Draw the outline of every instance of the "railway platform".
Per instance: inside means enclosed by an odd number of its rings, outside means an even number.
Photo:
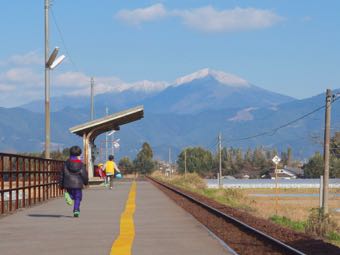
[[[72,215],[72,207],[68,206],[62,198],[57,198],[36,206],[21,210],[13,214],[0,218],[0,255],[35,255],[40,254],[61,255],[99,255],[104,254],[127,255],[131,254],[136,255],[160,255],[187,254],[203,255],[212,254],[216,255],[225,254],[233,254],[217,238],[195,219],[150,183],[145,181],[139,181],[134,184],[130,182],[116,183],[112,191],[101,187],[91,188],[84,191],[80,217],[75,219]]]

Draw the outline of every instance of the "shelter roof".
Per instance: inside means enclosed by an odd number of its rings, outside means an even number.
[[[81,136],[90,132],[94,132],[96,135],[113,130],[119,130],[121,125],[123,125],[140,119],[144,117],[144,106],[138,106],[133,108],[132,108],[103,117],[83,124],[72,127],[69,129],[71,133]]]

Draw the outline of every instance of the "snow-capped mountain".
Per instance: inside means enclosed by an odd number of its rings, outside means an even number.
[[[193,73],[176,79],[175,84],[174,82],[173,86],[180,86],[180,85],[192,82],[192,81],[202,79],[208,76],[212,77],[217,81],[222,84],[229,85],[227,86],[244,87],[248,87],[250,86],[249,82],[235,75],[227,73],[220,71],[213,70],[208,68],[205,68]]]
[[[174,83],[162,91],[147,99],[144,103],[148,110],[158,113],[178,113],[182,114],[195,113],[207,110],[242,108],[257,107],[270,107],[293,100],[293,98],[266,90],[253,85],[249,82],[237,76],[218,71],[207,69],[203,69],[199,71],[177,79]]]
[[[105,86],[105,80],[97,80],[95,89],[96,93],[95,102],[96,111],[103,113],[106,106],[112,111],[119,110],[139,104],[144,104],[147,110],[156,113],[194,113],[206,110],[255,107],[272,106],[293,100],[292,98],[265,90],[255,86],[246,80],[235,75],[206,68],[176,79],[174,82],[166,82],[142,81],[131,83],[107,83],[110,85]],[[63,96],[51,99],[51,111],[57,111],[66,107],[83,108],[88,108],[90,103],[89,96],[83,96],[76,95],[72,96]],[[43,101],[36,101],[21,107],[32,111],[39,112],[43,112]]]
[[[301,159],[311,155],[322,147],[314,141],[323,136],[324,114],[322,110],[307,118],[277,131],[274,135],[261,136],[254,139],[236,141],[243,137],[247,137],[273,129],[299,117],[324,104],[324,94],[302,100],[298,100],[262,89],[239,77],[207,69],[203,69],[192,74],[179,78],[172,83],[168,83],[160,90],[148,90],[149,82],[142,82],[138,89],[131,88],[120,91],[99,94],[95,98],[95,113],[97,118],[105,115],[105,107],[108,106],[110,112],[122,110],[143,103],[145,107],[145,116],[142,120],[122,127],[117,135],[122,141],[121,148],[117,155],[118,158],[125,155],[134,156],[141,144],[146,141],[150,143],[156,156],[163,159],[167,157],[167,151],[170,145],[175,155],[182,149],[189,146],[198,146],[211,147],[220,131],[229,146],[241,147],[245,149],[248,147],[263,146],[267,148],[275,148],[282,151],[292,146],[295,156]],[[0,108],[0,151],[41,151],[43,142],[44,115],[19,108]],[[53,144],[63,147],[67,147],[74,144],[81,144],[83,140],[67,131],[70,127],[88,121],[90,117],[90,102],[89,97],[64,96],[57,98],[52,98],[51,131]],[[334,103],[332,107],[332,127],[334,132],[340,128],[334,124],[340,123],[339,109],[340,104]],[[32,108],[38,109],[39,101],[31,104]]]

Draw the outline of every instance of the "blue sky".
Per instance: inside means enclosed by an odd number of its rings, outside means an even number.
[[[326,88],[340,88],[340,17],[338,13],[340,2],[336,0],[320,1],[269,0],[265,1],[214,1],[192,0],[151,1],[91,0],[53,0],[50,18],[50,47],[59,46],[61,53],[67,55],[67,60],[52,73],[52,96],[67,94],[87,94],[89,77],[94,76],[98,82],[98,92],[105,92],[105,86],[132,86],[145,79],[154,82],[172,82],[179,77],[207,67],[236,75],[260,87],[298,98],[304,98],[324,92]],[[0,62],[0,106],[7,107],[19,105],[35,99],[43,99],[44,92],[43,79],[44,30],[44,0],[26,1],[13,0],[0,2],[0,21],[1,39]]]

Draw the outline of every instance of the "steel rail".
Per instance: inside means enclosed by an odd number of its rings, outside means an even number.
[[[180,191],[175,188],[170,186],[151,177],[146,177],[153,181],[166,188],[180,195],[197,204],[202,207],[207,209],[216,215],[235,223],[248,231],[248,232],[255,233],[262,238],[269,241],[273,244],[277,246],[286,251],[290,252],[291,254],[306,255],[306,254],[286,244],[279,240],[272,237],[257,229],[256,229],[241,221],[232,216],[226,214],[213,207],[210,206],[196,199],[191,196]]]

